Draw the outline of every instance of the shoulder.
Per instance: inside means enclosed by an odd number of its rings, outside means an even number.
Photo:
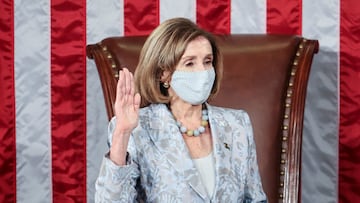
[[[139,111],[140,117],[145,116],[149,116],[149,114],[156,116],[160,116],[163,115],[164,112],[168,111],[167,106],[164,104],[151,104],[145,107],[141,108],[140,109]]]
[[[148,106],[144,107],[140,109],[139,114],[139,125],[144,128],[151,127],[151,124],[157,121],[161,122],[163,118],[169,116],[169,111],[166,105],[164,104],[151,104]]]
[[[235,113],[242,114],[247,114],[247,112],[245,110],[241,109],[228,108],[226,107],[215,106],[208,104],[207,103],[207,107],[210,111],[211,110],[215,112],[226,113],[233,113],[237,114]]]
[[[239,122],[244,125],[248,125],[251,124],[250,118],[248,113],[245,110],[241,109],[237,109],[222,107],[214,106],[207,104],[207,109],[208,107],[209,113],[215,119],[224,119],[233,122]]]
[[[135,130],[141,128],[146,128],[149,126],[149,122],[151,119],[152,118],[157,116],[158,114],[158,110],[156,109],[161,109],[161,105],[158,105],[152,104],[150,105],[139,109],[139,121],[138,125],[135,129]],[[109,124],[108,129],[109,127],[109,132],[111,132],[115,129],[116,123],[116,118],[115,116],[110,120]]]
[[[162,132],[167,128],[168,124],[172,117],[170,116],[172,116],[167,107],[165,104],[151,104],[151,105],[141,108],[139,114],[139,119],[138,126],[134,129],[132,133],[134,137],[139,137],[143,138],[144,136],[148,137],[150,136],[154,136]]]
[[[132,134],[143,134],[142,132],[149,130],[147,129],[157,128],[163,125],[159,125],[159,123],[164,123],[164,117],[168,116],[169,112],[166,111],[168,111],[166,105],[162,104],[151,104],[151,105],[144,107],[139,110],[139,122],[137,126],[133,131]],[[108,127],[108,132],[111,137],[112,133],[116,126],[116,117],[113,117],[110,121]]]

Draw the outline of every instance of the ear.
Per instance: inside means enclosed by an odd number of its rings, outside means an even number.
[[[170,79],[170,72],[168,71],[164,71],[161,76],[161,82],[168,82]]]

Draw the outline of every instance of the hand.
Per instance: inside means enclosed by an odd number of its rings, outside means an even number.
[[[115,114],[117,121],[116,126],[116,130],[120,133],[130,134],[132,130],[136,127],[138,123],[139,111],[140,101],[140,97],[139,93],[135,93],[135,86],[134,82],[133,75],[127,68],[122,68],[124,69],[119,71],[119,79],[117,85],[117,89],[115,102],[114,107]]]
[[[119,80],[117,84],[116,99],[115,98],[114,110],[116,118],[116,127],[113,133],[112,141],[112,145],[110,149],[110,158],[115,164],[120,165],[125,165],[126,161],[126,155],[127,147],[129,139],[131,132],[138,124],[139,115],[140,99],[141,99],[139,93],[135,93],[134,82],[133,75],[124,67],[123,70],[119,71]]]

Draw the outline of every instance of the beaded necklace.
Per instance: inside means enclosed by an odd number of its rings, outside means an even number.
[[[199,136],[205,132],[207,125],[208,127],[208,122],[209,118],[208,117],[208,113],[207,109],[202,109],[202,119],[201,124],[197,129],[193,130],[189,130],[184,126],[182,124],[178,119],[176,122],[177,126],[179,127],[180,132],[187,135],[188,136],[192,136],[196,137]]]

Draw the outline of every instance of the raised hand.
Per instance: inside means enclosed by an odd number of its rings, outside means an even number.
[[[127,68],[123,68],[119,73],[119,80],[117,84],[116,98],[115,101],[114,108],[116,119],[116,127],[113,133],[112,141],[112,145],[110,149],[110,159],[114,162],[119,165],[124,165],[125,163],[127,147],[131,131],[138,125],[139,116],[140,98],[141,100],[139,93],[135,93],[135,87],[133,76],[131,72],[129,72]]]
[[[115,114],[117,121],[117,128],[120,132],[129,133],[137,126],[138,122],[138,118],[140,102],[140,97],[139,92],[135,94],[134,81],[132,73],[126,68],[122,68],[124,69],[119,72],[119,80],[117,84],[116,100],[114,106]]]

